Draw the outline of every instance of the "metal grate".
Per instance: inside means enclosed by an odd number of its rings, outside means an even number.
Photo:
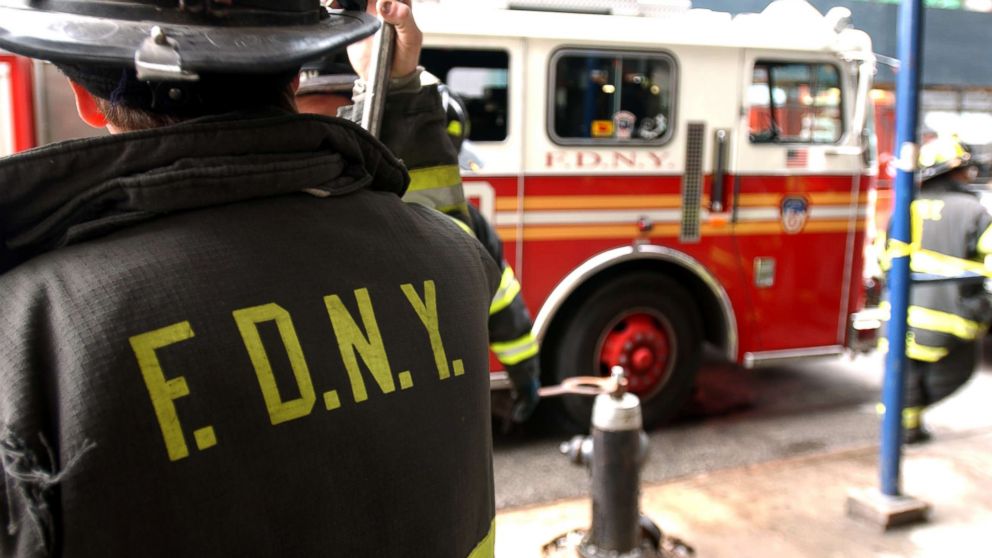
[[[691,121],[688,125],[686,147],[685,168],[682,186],[682,213],[680,239],[683,243],[689,243],[700,242],[700,224],[702,184],[703,148],[705,124]]]

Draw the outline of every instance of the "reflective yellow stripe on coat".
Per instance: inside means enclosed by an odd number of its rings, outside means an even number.
[[[528,333],[514,341],[492,343],[490,347],[493,352],[501,363],[507,366],[511,366],[533,357],[539,353],[539,346],[532,333]]]
[[[927,346],[919,344],[911,337],[907,334],[906,349],[906,356],[910,359],[927,362],[937,362],[943,358],[948,354],[949,350],[945,348]],[[882,351],[888,351],[888,340],[883,338],[878,341],[878,348]]]
[[[957,315],[917,306],[909,306],[907,322],[910,327],[949,334],[965,340],[974,340],[983,330],[982,325],[977,322],[969,320]]]
[[[489,313],[491,315],[496,314],[511,304],[521,290],[521,286],[510,266],[506,266],[501,277],[500,285],[492,301]]]
[[[913,253],[911,257],[911,269],[915,272],[951,277],[967,272],[978,274],[992,279],[992,270],[988,269],[983,263],[947,255],[930,250],[920,250]]]
[[[984,332],[984,326],[978,322],[966,319],[955,314],[931,309],[919,306],[912,305],[908,307],[907,324],[911,327],[924,330],[948,334],[966,340],[971,340],[975,339]],[[890,302],[886,301],[879,306],[885,310],[891,310]]]
[[[980,254],[987,255],[992,255],[992,226],[989,226],[978,239],[977,249]]]
[[[494,558],[495,552],[495,518],[490,526],[488,533],[478,544],[466,558]]]
[[[405,201],[419,203],[433,208],[443,212],[447,212],[465,209],[467,203],[465,199],[461,181],[460,170],[457,165],[442,165],[438,166],[409,170],[411,181],[404,198]]]
[[[907,357],[916,360],[927,362],[937,362],[943,358],[949,353],[948,349],[940,347],[932,347],[919,344],[912,339],[908,339],[906,353]]]
[[[446,215],[460,228],[467,234],[475,238],[475,232],[465,223],[459,219],[455,217],[450,215]]]
[[[918,428],[921,424],[921,416],[925,408],[921,406],[916,406],[914,407],[907,407],[903,409],[902,417],[903,428]],[[879,416],[884,416],[885,412],[885,405],[882,403],[876,403],[876,411]]]

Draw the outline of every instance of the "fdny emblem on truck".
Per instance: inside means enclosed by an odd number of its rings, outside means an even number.
[[[781,211],[782,225],[785,232],[791,234],[795,234],[801,232],[804,227],[808,217],[808,203],[806,199],[801,197],[788,197],[783,199],[781,206]]]

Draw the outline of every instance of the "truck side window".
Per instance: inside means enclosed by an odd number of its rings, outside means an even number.
[[[557,51],[551,62],[551,90],[549,131],[553,140],[561,144],[609,143],[614,144],[658,144],[666,142],[673,127],[673,110],[675,91],[675,63],[671,56],[659,53],[616,52],[576,50]]]
[[[824,63],[786,63],[759,61],[754,66],[751,84],[747,94],[750,138],[753,143],[803,143],[826,144],[839,142],[844,130],[840,73],[835,65]]]
[[[508,52],[499,50],[463,49],[424,47],[421,57],[423,66],[442,81],[466,103],[470,120],[469,139],[478,142],[496,142],[506,140],[508,133],[508,91],[509,57]]]

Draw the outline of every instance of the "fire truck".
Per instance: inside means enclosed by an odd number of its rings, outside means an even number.
[[[469,139],[482,167],[463,176],[466,192],[497,228],[535,320],[545,384],[556,384],[575,375],[606,375],[617,365],[627,370],[629,389],[644,400],[645,421],[652,426],[672,416],[690,395],[705,346],[748,368],[790,360],[833,355],[870,345],[881,322],[864,308],[864,243],[875,178],[869,92],[875,64],[869,36],[851,26],[850,12],[838,7],[823,15],[804,0],[775,0],[761,13],[736,15],[696,9],[678,0],[463,0],[419,2],[414,10],[426,37],[422,63],[465,100],[471,120]],[[0,155],[86,132],[76,124],[63,78],[49,65],[0,54]],[[557,400],[559,415],[577,425],[588,424],[591,398],[567,397]],[[491,374],[495,391],[510,387],[504,372]]]
[[[483,168],[463,176],[467,192],[496,226],[535,318],[546,385],[574,375],[606,375],[617,364],[627,369],[630,389],[644,400],[645,421],[656,424],[671,416],[690,394],[705,345],[747,368],[790,360],[838,354],[870,346],[881,323],[874,312],[864,312],[864,243],[876,175],[870,93],[876,63],[869,36],[853,27],[849,11],[838,7],[823,15],[804,0],[775,0],[761,13],[737,15],[692,9],[688,2],[630,0],[421,2],[415,11],[426,38],[422,64],[466,100],[471,121],[469,137]],[[577,397],[560,400],[560,412],[579,424],[587,420],[590,401]],[[506,385],[496,373],[493,386]]]

